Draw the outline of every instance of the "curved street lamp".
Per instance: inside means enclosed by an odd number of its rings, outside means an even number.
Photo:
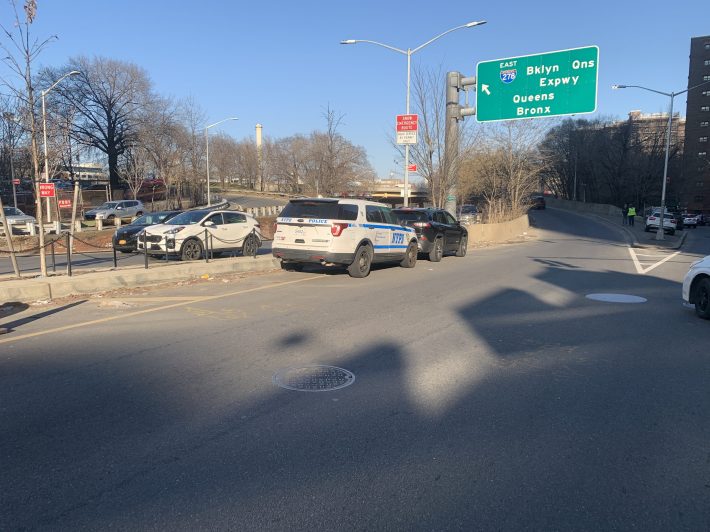
[[[710,81],[707,81],[688,88],[682,91],[668,93],[642,86],[636,85],[613,84],[611,87],[613,90],[629,88],[636,88],[670,97],[670,106],[666,137],[664,164],[660,213],[659,228],[656,235],[656,240],[664,240],[664,222],[666,193],[667,175],[669,157],[670,139],[672,126],[673,108],[674,100],[675,96],[683,94],[698,87],[708,84]]]
[[[394,47],[386,44],[371,40],[353,39],[343,40],[340,44],[348,45],[352,44],[363,43],[371,44],[382,47],[407,56],[407,73],[406,96],[406,114],[410,114],[410,91],[411,69],[411,56],[415,53],[442,37],[454,31],[461,29],[469,28],[486,24],[487,21],[473,21],[450,29],[432,38],[424,43],[413,49],[408,48],[407,50]],[[404,186],[404,206],[408,207],[409,191],[409,144],[405,144]]]
[[[43,125],[44,158],[45,182],[49,182],[49,168],[48,161],[47,138],[46,115],[46,110],[45,99],[46,95],[58,85],[61,81],[70,76],[81,74],[81,72],[75,70],[65,74],[58,79],[47,89],[41,92],[42,117]],[[50,202],[48,199],[47,204],[47,222],[51,221],[51,215]]]
[[[205,129],[206,154],[207,176],[207,207],[211,206],[210,179],[209,156],[209,141],[208,130],[213,127],[227,121],[235,121],[239,119],[235,117],[229,117],[212,124],[206,126]]]

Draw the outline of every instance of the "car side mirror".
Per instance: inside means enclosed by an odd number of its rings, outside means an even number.
[[[119,206],[116,207],[116,210],[123,210],[124,208],[124,207],[119,205]]]
[[[203,224],[204,227],[214,227],[215,225],[215,223],[213,221],[209,220],[207,222],[206,220]]]

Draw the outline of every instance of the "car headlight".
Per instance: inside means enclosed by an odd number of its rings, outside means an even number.
[[[164,234],[168,235],[172,235],[176,234],[181,231],[185,228],[184,226],[180,226],[169,230],[164,233]]]

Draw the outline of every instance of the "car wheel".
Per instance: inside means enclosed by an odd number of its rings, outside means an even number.
[[[466,256],[467,250],[467,235],[462,235],[459,246],[458,250],[456,252],[456,257],[462,257]]]
[[[201,242],[195,239],[189,239],[184,242],[181,248],[181,260],[186,261],[198,260],[202,257],[203,253],[203,247]]]
[[[356,251],[353,263],[348,266],[347,271],[350,276],[356,278],[363,278],[369,275],[373,256],[373,250],[367,245],[361,245]]]
[[[710,278],[704,278],[699,283],[695,291],[694,302],[696,314],[703,319],[710,319]]]
[[[303,264],[291,262],[287,262],[282,260],[281,263],[281,268],[286,271],[302,271],[303,267]]]
[[[115,219],[115,215],[111,214],[113,215],[109,215],[106,219],[107,222],[109,222],[113,223]]]
[[[259,239],[252,234],[245,238],[242,248],[242,254],[244,257],[249,256],[256,256],[258,250],[260,245]]]
[[[443,238],[439,237],[435,239],[434,245],[429,253],[429,261],[434,262],[438,262],[442,260],[443,254]]]
[[[649,226],[645,226],[644,231],[646,232],[650,232],[650,230]]]
[[[673,235],[675,234],[675,230],[669,230],[668,233],[669,235]]]
[[[411,242],[407,248],[405,256],[400,263],[400,266],[406,268],[411,268],[415,267],[417,259],[418,253],[418,247],[416,242]]]

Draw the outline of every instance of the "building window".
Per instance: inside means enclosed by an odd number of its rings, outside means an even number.
[[[708,142],[708,137],[704,136],[703,137],[699,137],[699,142],[704,143]]]
[[[710,106],[703,106],[700,108],[701,112],[710,112]]]
[[[710,122],[706,121],[702,121],[704,122],[700,122],[700,127],[708,127],[710,123]]]
[[[705,157],[707,156],[707,152],[703,151],[702,152],[698,152],[698,157]]]
[[[708,43],[704,43],[704,46],[705,50],[710,50],[710,42],[706,42]]]
[[[704,75],[703,77],[703,81],[710,81],[710,75]]]
[[[696,202],[700,202],[702,203],[704,199],[704,197],[702,196],[695,196],[695,200]]]
[[[706,66],[710,66],[710,59],[706,59],[704,62],[705,67]]]
[[[704,184],[704,182],[702,181],[696,181],[696,188],[703,188]]]
[[[702,91],[702,96],[710,96],[710,90],[705,90],[707,91]]]

